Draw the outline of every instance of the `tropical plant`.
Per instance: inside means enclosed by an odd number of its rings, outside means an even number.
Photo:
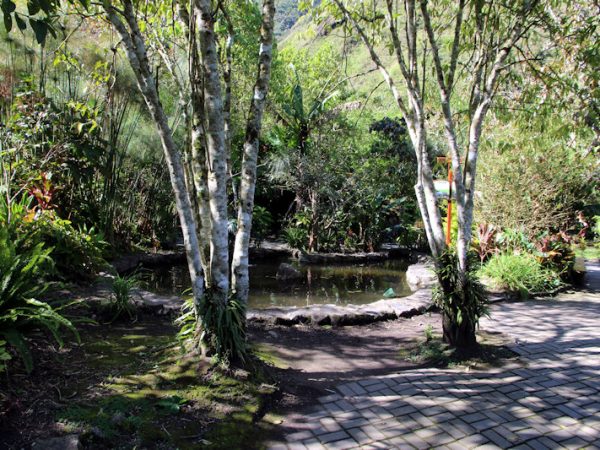
[[[496,235],[496,242],[499,249],[504,252],[509,253],[523,253],[534,254],[536,250],[535,244],[522,229],[517,229],[507,228]]]
[[[444,341],[454,343],[458,347],[470,347],[476,344],[475,331],[481,317],[488,314],[488,302],[486,290],[479,280],[478,274],[474,269],[476,264],[470,254],[469,263],[469,269],[465,279],[460,273],[457,262],[458,256],[451,249],[442,254],[443,261],[436,267],[436,273],[441,286],[434,289],[433,298],[436,305],[441,309],[443,316],[443,325]],[[446,336],[449,332],[452,336]]]
[[[481,276],[490,279],[499,287],[507,289],[511,291],[518,292],[523,298],[527,298],[530,294],[535,293],[550,291],[560,287],[562,283],[558,273],[548,268],[544,268],[538,259],[533,255],[524,253],[520,254],[508,253],[501,253],[492,256],[482,268],[477,272]]]
[[[496,227],[488,223],[481,223],[477,228],[477,234],[473,242],[473,247],[480,259],[481,263],[497,252],[497,247],[496,238],[498,231]]]
[[[135,316],[136,306],[132,298],[132,291],[138,284],[138,279],[135,273],[131,275],[125,276],[118,275],[113,279],[112,286],[112,290],[109,307],[113,315],[111,321],[112,322],[126,314],[132,320]]]
[[[549,268],[558,273],[563,279],[568,280],[571,276],[575,261],[575,254],[573,247],[575,239],[571,237],[564,231],[552,234],[546,231],[536,240],[536,246],[539,253],[538,257],[543,267]]]
[[[39,328],[48,330],[62,347],[63,341],[60,332],[62,327],[68,329],[79,339],[76,329],[71,322],[60,314],[48,304],[37,299],[45,290],[44,277],[48,272],[52,262],[50,255],[52,248],[46,248],[43,242],[31,243],[24,244],[23,240],[10,232],[9,226],[0,219],[0,334],[4,338],[3,343],[0,347],[0,359],[6,361],[10,355],[6,350],[7,344],[14,348],[20,355],[27,371],[31,371],[33,367],[33,361],[24,335],[30,328]]]

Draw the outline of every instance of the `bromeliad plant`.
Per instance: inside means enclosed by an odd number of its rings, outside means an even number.
[[[466,348],[476,345],[475,331],[481,317],[488,314],[488,305],[487,294],[474,269],[476,265],[471,256],[469,260],[469,269],[464,278],[464,283],[461,287],[461,277],[457,267],[457,253],[450,249],[441,255],[436,271],[441,286],[434,289],[433,298],[436,305],[442,310],[444,325],[444,342],[454,342],[456,346]]]
[[[208,293],[204,298],[199,308],[200,323],[199,325],[195,306],[192,298],[187,299],[182,308],[182,315],[174,321],[180,328],[178,335],[179,340],[184,346],[188,343],[199,341],[203,348],[203,352],[212,351],[221,363],[227,364],[237,361],[245,363],[248,353],[245,322],[246,308],[243,303],[231,297],[225,306],[215,302]]]

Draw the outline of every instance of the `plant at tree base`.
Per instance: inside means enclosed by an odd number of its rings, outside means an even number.
[[[198,316],[192,298],[187,299],[182,308],[182,315],[174,321],[181,328],[177,336],[184,346],[189,343],[193,345],[198,341],[202,344],[203,352],[208,356],[215,355],[219,361],[225,364],[235,361],[245,362],[248,353],[245,323],[246,305],[232,297],[224,308],[221,304],[211,300],[208,294],[202,302]]]
[[[441,286],[434,289],[433,298],[436,305],[441,309],[443,317],[443,341],[459,347],[473,347],[476,343],[475,330],[481,317],[488,314],[488,307],[487,294],[476,273],[472,268],[474,264],[472,260],[469,261],[469,269],[464,277],[459,271],[457,262],[458,256],[451,249],[441,255],[436,271]]]

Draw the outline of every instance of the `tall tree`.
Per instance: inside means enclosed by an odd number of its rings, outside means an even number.
[[[510,56],[514,48],[527,37],[542,11],[540,1],[525,0],[509,4],[493,0],[452,0],[436,1],[434,5],[425,0],[372,0],[368,2],[351,0],[325,0],[316,11],[325,16],[333,16],[345,24],[347,31],[356,34],[368,51],[370,58],[385,80],[405,120],[418,163],[415,191],[429,244],[436,263],[443,299],[444,321],[444,339],[452,345],[469,347],[475,343],[475,327],[483,310],[477,290],[477,283],[470,274],[468,255],[471,239],[477,162],[484,121],[500,83],[502,72],[518,61]],[[454,189],[458,220],[458,235],[455,258],[449,256],[436,197],[427,137],[437,125],[429,117],[443,120],[449,156],[454,176]],[[393,63],[389,64],[379,55],[382,44],[393,53]],[[458,83],[462,92],[470,92],[468,103],[454,95]],[[434,82],[438,93],[438,101],[427,96],[427,90]],[[400,70],[400,81],[391,73],[393,64]],[[434,79],[427,77],[432,72]]]

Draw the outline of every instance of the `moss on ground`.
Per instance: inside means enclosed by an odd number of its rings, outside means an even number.
[[[141,447],[186,449],[205,448],[260,448],[277,418],[268,416],[263,420],[270,399],[276,391],[258,367],[251,372],[219,369],[205,359],[183,356],[180,349],[173,345],[174,337],[171,329],[168,333],[145,333],[137,329],[134,334],[123,334],[121,328],[103,330],[101,339],[93,333],[84,335],[83,349],[91,369],[107,374],[98,386],[88,387],[86,395],[76,398],[55,416],[62,430],[80,433],[85,448],[126,448]],[[276,362],[264,349],[257,352],[262,359],[271,363]]]

